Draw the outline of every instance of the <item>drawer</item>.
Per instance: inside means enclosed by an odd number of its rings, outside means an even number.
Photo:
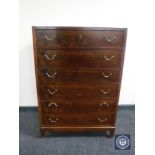
[[[55,85],[43,86],[39,86],[40,98],[41,100],[56,99],[75,99],[73,98],[80,99],[113,99],[117,98],[118,94],[118,84],[109,84],[103,85],[99,84],[101,85]]]
[[[79,114],[89,112],[114,112],[117,104],[117,100],[63,100],[57,99],[59,100],[43,100],[41,101],[41,105],[43,113],[51,113],[55,115],[58,114],[62,115],[63,114]]]
[[[42,84],[47,84],[45,85],[52,84],[72,84],[87,83],[91,83],[114,82],[119,82],[119,77],[120,73],[119,69],[77,69],[71,70],[64,68],[45,67],[40,69],[39,70],[39,83]]]
[[[92,30],[94,31],[88,30],[84,31],[82,30],[56,30],[52,29],[54,30],[47,29],[49,30],[43,29],[45,30],[38,30],[40,29],[36,30],[37,42],[37,46],[38,48],[49,49],[56,49],[75,48],[93,48],[112,47],[122,47],[123,45],[124,31],[109,31],[111,30],[103,31],[99,31]]]
[[[74,126],[82,125],[86,126],[91,125],[95,125],[104,126],[113,125],[114,121],[114,113],[97,113],[91,112],[93,113],[87,113],[86,115],[86,113],[78,115],[70,115],[72,114],[65,115],[61,115],[45,114],[43,117],[43,121],[45,125],[54,126],[72,126],[76,125]]]
[[[69,67],[76,68],[80,67],[93,68],[103,68],[110,67],[108,68],[115,67],[120,67],[122,59],[122,51],[120,50],[67,50],[38,50],[38,61],[39,65],[51,65],[57,67]]]

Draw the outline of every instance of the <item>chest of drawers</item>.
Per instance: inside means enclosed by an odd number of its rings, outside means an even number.
[[[40,132],[43,137],[46,131],[61,132],[77,132],[98,131],[96,132],[108,131],[112,137],[114,136],[117,111],[122,75],[125,49],[127,29],[120,28],[74,27],[38,27],[32,26],[33,35],[34,55],[36,80],[38,100],[38,106],[40,122]]]

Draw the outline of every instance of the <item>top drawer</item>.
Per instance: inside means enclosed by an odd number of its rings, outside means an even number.
[[[108,30],[72,30],[66,29],[68,30],[58,29],[37,29],[36,32],[37,42],[37,46],[38,48],[47,49],[54,49],[79,48],[96,48],[121,47],[123,46],[123,38],[124,31]]]

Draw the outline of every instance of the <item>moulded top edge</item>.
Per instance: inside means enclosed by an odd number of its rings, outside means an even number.
[[[121,28],[107,27],[80,27],[68,26],[70,27],[64,26],[32,26],[32,28],[37,29],[60,29],[58,30],[62,29],[77,30],[109,30],[113,31],[111,30],[116,31],[116,30],[119,31],[123,31],[128,29],[126,28]]]

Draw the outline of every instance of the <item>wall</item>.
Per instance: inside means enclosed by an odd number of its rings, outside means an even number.
[[[86,26],[109,27],[128,27],[128,34],[125,60],[121,91],[119,104],[134,104],[134,65],[135,67],[134,55],[137,50],[136,44],[141,42],[141,40],[137,40],[135,36],[138,28],[138,22],[136,14],[137,11],[135,7],[135,3],[132,4],[132,1],[116,0],[118,1],[112,0],[20,0],[20,52],[19,63],[20,79],[19,83],[20,87],[20,96],[19,100],[20,106],[37,106],[37,101],[35,80],[34,69],[33,50],[32,41],[32,26],[69,26]]]

